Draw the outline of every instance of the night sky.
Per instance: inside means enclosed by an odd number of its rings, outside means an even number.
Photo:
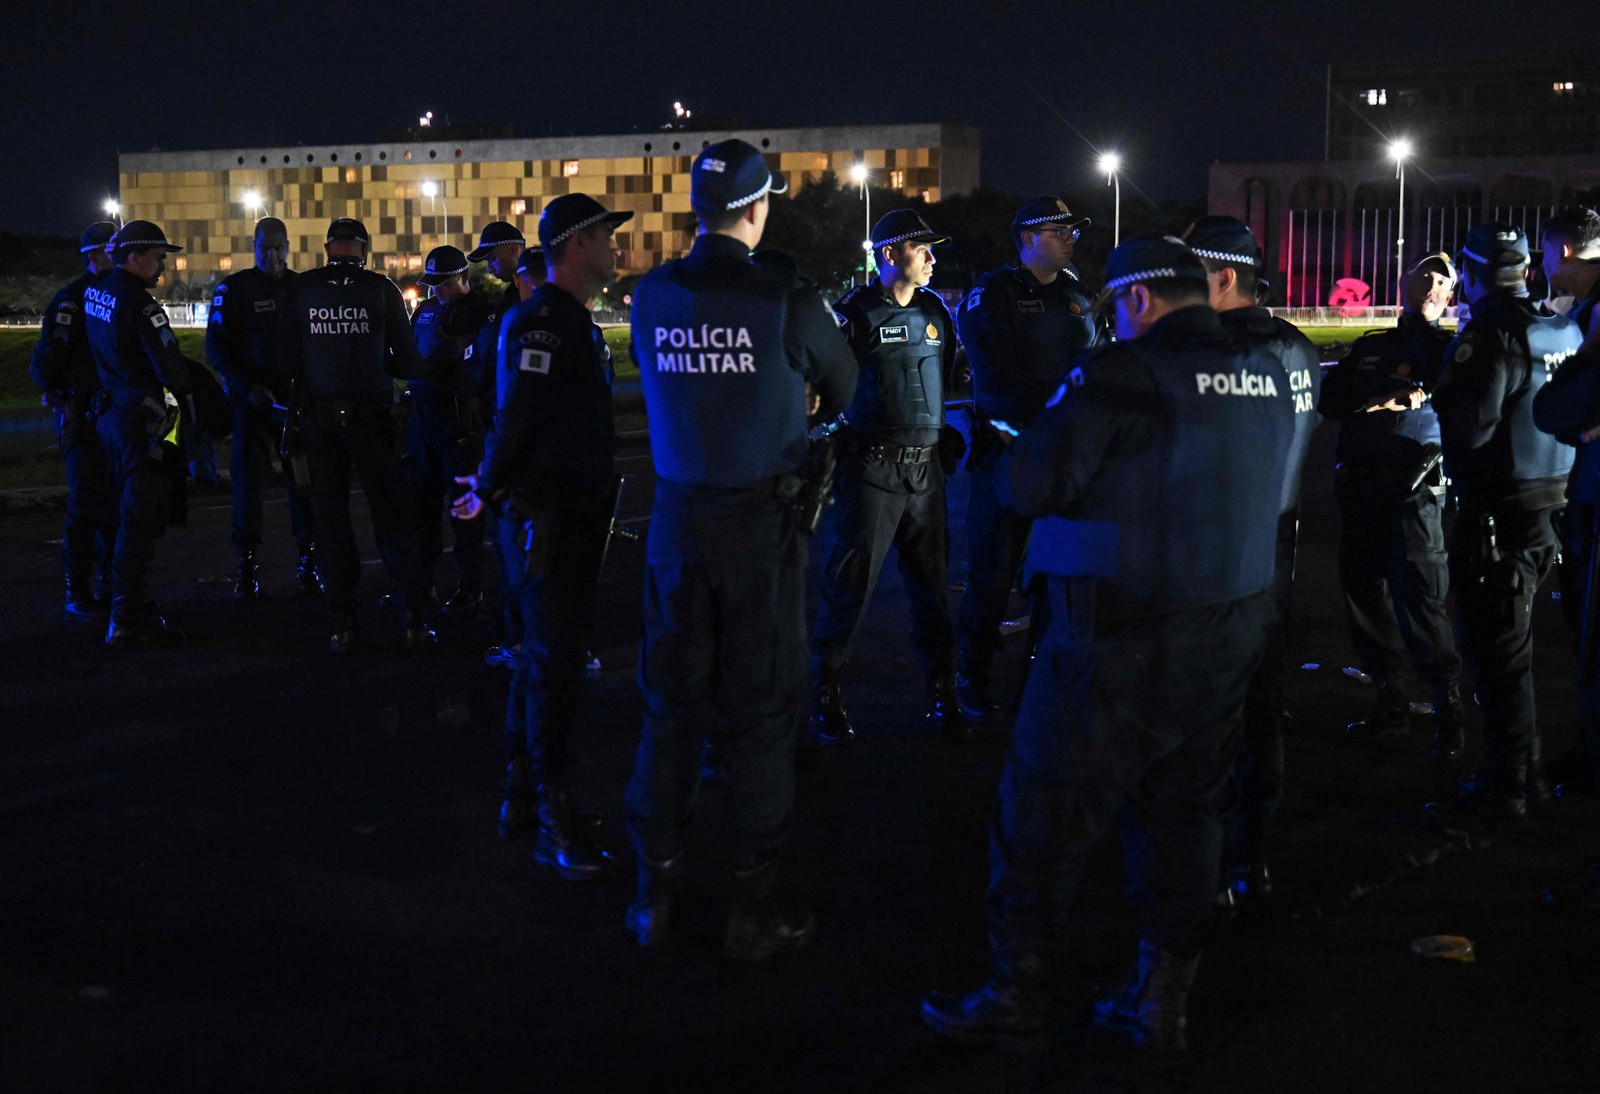
[[[961,120],[981,127],[983,183],[1021,194],[1080,188],[1095,181],[1089,141],[1124,153],[1124,202],[1202,196],[1207,162],[1321,157],[1326,63],[1558,53],[1595,38],[1571,4],[1462,2],[1432,5],[1349,2],[1294,9],[1283,4],[1056,4],[1033,0],[905,4],[795,0],[790,4],[555,2],[522,5],[346,3],[310,5],[242,0],[207,5],[33,3],[9,7],[0,41],[0,84],[6,121],[0,136],[0,227],[21,233],[77,233],[116,186],[116,152],[371,141],[427,111],[458,124],[514,125],[521,136],[642,131],[664,125],[675,99],[702,115],[731,116],[752,127]]]

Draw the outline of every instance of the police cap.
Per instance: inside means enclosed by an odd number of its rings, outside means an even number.
[[[492,250],[499,246],[509,243],[525,245],[526,241],[522,232],[510,223],[502,221],[492,221],[482,229],[477,246],[465,256],[469,261],[476,262],[484,260]]]
[[[941,235],[933,230],[914,209],[899,209],[886,214],[873,225],[870,235],[871,244],[875,251],[883,246],[906,242],[918,242],[936,246],[948,244],[951,237]]]
[[[1448,253],[1440,252],[1426,256],[1413,265],[1407,272],[1408,277],[1414,277],[1420,274],[1438,274],[1453,283],[1457,280],[1457,273],[1455,265]]]
[[[563,242],[580,230],[603,223],[614,227],[632,218],[633,212],[611,212],[592,197],[582,193],[573,193],[554,198],[545,207],[539,219],[538,234],[541,248],[548,249]]]
[[[1043,227],[1065,227],[1080,231],[1092,223],[1089,217],[1074,217],[1065,201],[1059,197],[1047,195],[1030,199],[1020,206],[1013,217],[1012,231],[1037,230]]]
[[[420,283],[431,286],[436,286],[467,272],[469,265],[467,258],[459,249],[452,246],[444,245],[432,249],[426,257],[424,274],[419,278]]]
[[[529,248],[524,248],[520,253],[516,263],[515,272],[520,274],[527,273],[543,273],[546,268],[544,254],[542,248],[536,246]]]
[[[781,176],[774,176],[763,154],[748,142],[735,138],[709,145],[695,159],[691,168],[691,204],[697,208],[716,211],[726,211],[746,207],[769,193],[784,193],[788,186]]]
[[[1474,226],[1468,233],[1462,247],[1462,256],[1490,269],[1507,269],[1526,265],[1530,260],[1529,244],[1525,233],[1514,225],[1499,221],[1492,221]]]
[[[117,230],[113,223],[101,221],[93,223],[83,230],[80,236],[80,253],[85,254],[94,251],[104,251]]]
[[[1208,284],[1206,271],[1196,252],[1181,239],[1172,235],[1130,240],[1115,248],[1106,259],[1104,289],[1093,305],[1097,309],[1105,307],[1118,291],[1136,283],[1164,280],[1193,281],[1198,289],[1205,290]]]
[[[1229,264],[1256,267],[1260,265],[1259,252],[1252,232],[1243,222],[1231,216],[1209,215],[1194,221],[1184,233],[1184,240],[1199,258]]]
[[[370,238],[364,224],[357,219],[345,217],[333,220],[329,226],[325,242],[344,241],[356,241],[366,244],[370,244]]]
[[[142,220],[133,220],[125,223],[112,238],[107,247],[119,260],[130,250],[160,248],[170,252],[180,251],[184,248],[169,243],[160,227],[151,222]]]

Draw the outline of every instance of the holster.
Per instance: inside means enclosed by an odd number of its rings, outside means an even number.
[[[959,468],[967,449],[967,444],[961,432],[953,426],[947,424],[941,426],[938,444],[938,459],[943,473],[947,476],[953,475]]]
[[[559,533],[560,517],[557,509],[537,505],[526,494],[514,493],[503,504],[503,519],[510,518],[520,528],[518,545],[522,552],[526,574],[531,577],[543,578],[548,575],[554,538]]]

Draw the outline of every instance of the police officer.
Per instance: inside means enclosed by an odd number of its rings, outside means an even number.
[[[992,824],[988,905],[993,974],[987,985],[969,994],[934,992],[923,1003],[923,1019],[942,1035],[1001,1043],[1036,1041],[1044,1030],[1048,963],[1062,936],[1092,845],[1119,822],[1140,944],[1137,964],[1121,990],[1095,1004],[1094,1020],[1151,1050],[1184,1048],[1185,1000],[1212,919],[1222,835],[1213,807],[1238,747],[1244,692],[1263,651],[1274,570],[1274,540],[1295,416],[1282,367],[1269,350],[1237,343],[1207,305],[1207,271],[1183,241],[1167,237],[1123,243],[1107,259],[1105,296],[1119,341],[1082,354],[1049,402],[994,467],[1003,505],[1035,523],[1025,572],[1047,609],[1036,661],[1029,673]]]
[[[255,267],[228,276],[216,288],[206,332],[205,347],[208,362],[226,381],[234,416],[231,474],[233,494],[233,540],[239,556],[234,596],[245,601],[259,596],[257,549],[262,537],[263,513],[262,488],[276,458],[280,463],[280,477],[286,491],[292,533],[298,546],[297,582],[300,592],[313,595],[322,591],[314,560],[313,519],[305,485],[297,482],[290,458],[278,455],[291,395],[290,380],[277,361],[278,314],[293,274],[287,266],[288,236],[283,221],[267,216],[256,223],[254,237]]]
[[[1573,207],[1560,210],[1544,221],[1541,230],[1542,264],[1552,296],[1570,300],[1565,314],[1579,325],[1585,339],[1585,349],[1593,349],[1600,340],[1600,258],[1600,213],[1588,208]]]
[[[1209,299],[1224,328],[1245,344],[1266,349],[1283,366],[1295,415],[1295,435],[1288,455],[1276,545],[1276,561],[1272,590],[1276,610],[1266,653],[1246,696],[1243,742],[1234,776],[1235,803],[1228,816],[1228,880],[1232,896],[1250,898],[1270,896],[1271,882],[1265,854],[1271,820],[1281,795],[1284,775],[1283,712],[1291,585],[1295,565],[1302,470],[1319,415],[1316,408],[1322,377],[1317,349],[1296,327],[1257,304],[1255,282],[1260,264],[1253,234],[1239,219],[1223,216],[1206,216],[1193,223],[1184,237],[1207,271]]]
[[[1064,377],[1074,357],[1096,341],[1096,326],[1085,289],[1071,260],[1076,240],[1090,220],[1073,216],[1064,200],[1047,196],[1028,200],[1017,210],[1011,226],[1020,262],[982,275],[957,310],[958,334],[970,364],[976,409],[971,451],[967,465],[972,480],[966,520],[969,543],[969,574],[958,617],[957,697],[962,714],[977,721],[992,718],[996,711],[989,669],[1000,642],[1000,627],[1027,541],[1029,522],[999,507],[991,465],[998,453],[1001,437],[992,420],[1019,428],[1029,423]]]
[[[473,352],[481,360],[490,363],[491,375],[498,375],[497,358],[501,323],[513,308],[547,280],[547,271],[542,250],[537,246],[522,249],[515,261],[514,280],[502,296],[498,309],[482,327]],[[494,512],[491,506],[484,513],[494,530],[487,535],[499,567],[498,591],[501,623],[499,643],[485,651],[485,663],[514,670],[522,638],[519,598],[513,586]],[[506,828],[502,817],[501,838],[513,838],[513,831]],[[590,655],[590,672],[598,672],[597,663]],[[492,416],[495,399],[492,391],[488,406]],[[525,834],[530,836],[534,833],[530,827]]]
[[[113,267],[105,246],[117,229],[110,222],[97,222],[82,231],[79,250],[86,265],[79,277],[55,294],[44,312],[41,333],[30,360],[30,376],[42,393],[42,402],[55,412],[59,445],[64,459],[68,489],[62,544],[66,612],[79,618],[106,614],[110,609],[108,597],[112,582],[112,552],[117,526],[114,479],[106,451],[94,427],[95,395],[101,385],[87,338],[83,304],[85,290]],[[97,596],[94,579],[98,570],[101,594]]]
[[[352,469],[362,484],[383,562],[400,589],[404,648],[417,652],[431,645],[435,637],[424,616],[427,594],[416,530],[410,520],[402,468],[395,452],[394,379],[429,378],[411,333],[402,296],[392,280],[365,267],[370,239],[362,222],[351,218],[338,218],[330,223],[325,242],[328,264],[294,276],[282,306],[279,357],[282,369],[302,390],[301,406],[321,564],[334,624],[327,648],[338,655],[352,651],[359,636],[356,596],[360,567],[349,506]]]
[[[1582,333],[1571,320],[1551,314],[1530,300],[1526,283],[1530,248],[1521,228],[1491,221],[1471,228],[1458,261],[1461,294],[1470,302],[1472,316],[1452,342],[1433,401],[1439,415],[1445,468],[1457,496],[1458,514],[1449,545],[1450,576],[1458,607],[1461,653],[1474,682],[1483,717],[1486,750],[1477,774],[1464,782],[1461,797],[1431,809],[1440,818],[1500,826],[1526,823],[1528,800],[1545,797],[1533,687],[1531,613],[1537,589],[1554,562],[1557,548],[1550,516],[1563,499],[1565,479],[1573,464],[1573,449],[1534,427],[1533,400],[1559,364],[1579,348]]]
[[[1448,580],[1442,518],[1444,487],[1438,461],[1440,430],[1431,400],[1452,334],[1438,325],[1456,285],[1456,269],[1448,254],[1424,257],[1406,274],[1401,315],[1395,327],[1364,334],[1325,379],[1318,410],[1341,421],[1337,450],[1336,495],[1341,517],[1340,574],[1354,647],[1362,670],[1376,681],[1379,695],[1371,713],[1348,729],[1369,740],[1407,731],[1410,701],[1396,682],[1408,648],[1418,676],[1431,686],[1435,702],[1435,760],[1459,758],[1463,747],[1464,707],[1459,684],[1460,663],[1445,606]]]
[[[502,550],[521,604],[522,644],[508,702],[505,734],[508,766],[500,829],[508,835],[537,824],[533,860],[572,880],[592,878],[605,871],[611,857],[594,844],[591,824],[575,810],[570,794],[571,742],[584,673],[586,642],[596,604],[599,566],[608,533],[614,490],[615,428],[612,413],[613,362],[587,303],[615,278],[617,253],[614,231],[633,214],[609,211],[586,194],[569,194],[551,200],[539,219],[539,237],[550,268],[549,281],[511,311],[500,328],[497,410],[481,473],[463,480],[472,489],[452,509],[457,518],[471,519],[488,503],[500,503]]]
[[[183,249],[167,242],[162,229],[146,220],[127,221],[107,245],[116,267],[84,288],[84,316],[89,344],[103,390],[96,428],[110,461],[119,501],[119,522],[113,558],[114,596],[106,644],[121,647],[181,645],[183,633],[169,625],[147,595],[147,576],[155,541],[166,527],[171,481],[161,457],[161,441],[174,424],[162,389],[181,400],[195,391],[200,365],[184,358],[165,311],[148,291],[159,283],[168,254]]]
[[[675,881],[681,872],[703,737],[720,720],[724,737],[726,809],[736,879],[722,952],[752,962],[805,944],[815,932],[812,914],[777,895],[776,857],[784,843],[794,798],[795,711],[804,693],[804,551],[795,511],[809,491],[796,473],[807,458],[807,383],[828,419],[845,409],[855,391],[855,360],[820,296],[792,273],[749,260],[767,222],[770,192],[784,188],[758,150],[737,138],[710,145],[691,164],[691,202],[700,230],[689,255],[648,273],[635,291],[633,331],[658,478],[648,548],[640,677],[646,699],[643,732],[626,800],[629,831],[639,858],[639,894],[626,919],[641,945],[658,945],[670,935]]]
[[[525,296],[520,296],[515,281],[522,256],[528,248],[522,232],[513,225],[504,221],[491,221],[481,230],[478,245],[465,256],[469,262],[485,262],[489,273],[507,286],[500,298],[498,311],[503,317]]]
[[[913,209],[890,211],[873,226],[871,236],[877,277],[842,297],[833,307],[859,364],[861,379],[840,437],[845,456],[824,538],[823,581],[811,652],[816,688],[811,725],[816,736],[829,743],[854,737],[840,693],[839,674],[851,653],[888,548],[893,544],[912,608],[914,641],[926,676],[930,704],[926,720],[936,729],[957,722],[952,676],[954,634],[945,598],[947,547],[944,483],[938,444],[944,423],[943,394],[957,348],[950,316],[941,299],[927,288],[935,262],[933,248],[950,241],[932,230]]]
[[[416,380],[407,385],[411,404],[407,446],[407,483],[417,508],[424,577],[431,586],[441,550],[441,499],[452,503],[464,490],[456,480],[472,475],[480,464],[495,380],[492,354],[478,354],[479,341],[495,314],[495,305],[468,281],[468,257],[451,245],[430,250],[420,282],[432,288],[432,297],[417,308],[412,317],[412,330],[420,356],[438,381]],[[449,517],[458,572],[457,587],[441,606],[446,613],[466,613],[481,604],[485,520],[481,515],[470,520]]]

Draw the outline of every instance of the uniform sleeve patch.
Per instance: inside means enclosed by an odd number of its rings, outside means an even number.
[[[552,332],[545,330],[531,330],[523,333],[518,336],[519,343],[525,346],[536,345],[541,345],[551,349],[559,348],[561,344],[560,338]]]
[[[164,311],[159,309],[149,316],[152,326],[159,329],[168,326],[168,317]]]
[[[212,306],[220,308],[224,305],[225,298],[220,292],[212,298]]]
[[[276,311],[276,300],[267,299],[265,300],[259,300],[254,303],[254,309],[256,313],[271,312]]]
[[[521,352],[519,366],[520,371],[548,374],[550,369],[551,361],[551,353],[544,351],[525,347]]]
[[[1462,363],[1470,359],[1474,352],[1474,345],[1469,341],[1463,341],[1457,348],[1453,355],[1453,361],[1457,363]]]
[[[964,302],[962,306],[967,309],[971,309],[977,307],[981,301],[984,290],[981,286],[973,289]]]
[[[463,355],[463,360],[467,360],[473,358],[474,349],[473,345],[469,344],[465,348]]]
[[[72,315],[65,310],[61,310],[56,313],[55,322],[59,325],[67,326],[71,324],[72,320]]]

